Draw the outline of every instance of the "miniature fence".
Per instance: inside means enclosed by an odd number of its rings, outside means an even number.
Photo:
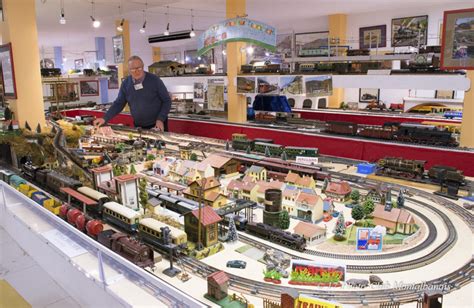
[[[404,239],[403,240],[403,244],[407,244],[409,243],[418,237],[420,233],[421,228],[417,228],[419,229],[413,234],[409,236]]]
[[[278,302],[272,301],[266,298],[264,298],[263,301],[263,308],[280,308],[282,307],[280,303]]]

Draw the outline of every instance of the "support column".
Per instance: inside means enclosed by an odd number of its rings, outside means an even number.
[[[469,91],[466,91],[465,94],[463,106],[463,114],[461,127],[460,146],[474,148],[474,70],[467,70],[467,76],[470,80],[470,87]]]
[[[152,59],[153,63],[158,62],[161,60],[161,52],[160,47],[152,47]]]
[[[247,105],[245,96],[237,94],[236,79],[237,75],[240,70],[241,65],[245,63],[246,59],[245,54],[241,52],[241,48],[245,48],[245,43],[239,42],[232,42],[227,44],[226,48],[227,62],[228,92],[227,96],[228,100],[228,121],[240,123],[247,121]],[[246,14],[246,0],[226,0],[226,18],[233,18],[238,16],[242,16]]]
[[[43,128],[45,124],[44,107],[41,76],[40,71],[40,62],[36,21],[35,0],[3,0],[3,6],[5,21],[2,27],[2,40],[3,44],[11,42],[12,48],[14,71],[16,85],[17,99],[8,99],[10,107],[14,113],[14,116],[19,122],[20,127],[24,127],[26,122],[34,129],[39,123]]]
[[[98,67],[105,66],[106,62],[105,51],[105,38],[103,37],[95,37],[96,57],[96,62],[98,63]],[[100,91],[101,103],[107,103],[109,102],[108,95],[108,80],[104,78],[99,78]]]
[[[346,40],[347,22],[347,16],[344,14],[336,14],[332,15],[329,15],[328,22],[329,36],[331,45],[345,45]],[[329,97],[329,103],[328,108],[339,108],[341,102],[344,101],[344,88],[333,88],[333,95]]]
[[[55,68],[60,68],[62,73],[63,71],[63,63],[62,48],[61,46],[58,46],[54,47],[54,54],[55,64]]]
[[[124,20],[124,22],[122,26],[123,30],[122,32],[117,31],[115,35],[123,35],[123,43],[124,51],[123,49],[124,57],[124,62],[120,64],[118,64],[118,73],[119,83],[121,83],[122,78],[125,77],[129,75],[128,68],[128,59],[131,55],[130,46],[130,39],[129,22],[128,20]],[[115,23],[116,27],[120,25],[121,24],[121,20],[116,20]]]

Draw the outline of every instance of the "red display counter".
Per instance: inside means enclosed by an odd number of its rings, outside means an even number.
[[[452,120],[441,118],[436,118],[419,115],[410,115],[399,113],[383,113],[357,112],[337,110],[308,110],[294,109],[294,113],[300,113],[302,118],[323,121],[338,121],[351,122],[359,124],[374,125],[382,125],[387,122],[397,122],[404,123],[402,122],[420,123],[426,121],[434,122],[453,123],[460,124],[461,120]]]
[[[465,175],[474,176],[474,152],[456,149],[436,148],[369,140],[352,139],[347,137],[320,135],[300,132],[250,126],[243,124],[236,124],[219,122],[207,120],[201,120],[178,118],[169,118],[169,128],[171,132],[181,133],[226,140],[231,140],[232,133],[244,133],[250,138],[272,138],[277,144],[287,145],[313,147],[319,148],[321,154],[370,161],[375,161],[386,156],[396,156],[408,159],[427,160],[427,169],[433,165],[445,165],[455,167],[464,171]],[[103,112],[84,110],[71,110],[66,112],[67,116],[86,115],[102,116]],[[129,114],[120,114],[110,123],[121,123],[131,126],[133,122]]]

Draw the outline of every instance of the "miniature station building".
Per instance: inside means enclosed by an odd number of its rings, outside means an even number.
[[[218,223],[223,219],[209,206],[203,206],[201,209],[201,241],[204,247],[208,247],[218,243]],[[197,242],[198,232],[199,210],[200,209],[196,209],[191,212],[186,213],[184,222],[185,226],[185,231],[188,236],[188,240],[192,242]]]
[[[227,297],[228,295],[229,278],[227,274],[223,271],[218,271],[213,273],[207,277],[208,289],[207,295],[219,301]]]
[[[344,202],[348,200],[352,190],[350,186],[347,182],[343,181],[339,182],[332,182],[328,183],[328,184],[325,191],[323,192],[329,197],[330,197],[335,200],[340,202]]]
[[[296,234],[303,236],[306,240],[308,245],[315,244],[323,242],[326,238],[326,232],[327,232],[326,228],[321,227],[314,224],[302,221],[303,222],[300,222],[294,227],[293,232]]]
[[[387,207],[381,204],[377,204],[372,214],[374,224],[379,225],[386,227],[388,234],[393,234],[398,233],[408,235],[412,234],[416,232],[417,228],[414,217],[411,213],[404,209],[396,208],[392,208],[387,211]]]
[[[221,183],[214,177],[207,178],[193,181],[188,184],[188,188],[182,192],[185,197],[198,202],[201,198],[202,193],[202,202],[206,205],[210,206],[214,208],[218,208],[223,206],[228,203],[227,197],[220,192]]]

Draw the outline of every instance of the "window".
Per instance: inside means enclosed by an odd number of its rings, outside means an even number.
[[[325,109],[327,106],[327,99],[325,98],[319,98],[318,101],[318,109]]]
[[[216,224],[211,224],[208,228],[208,237],[210,241],[215,240],[216,238],[217,232],[216,228]]]
[[[303,102],[303,108],[306,109],[311,109],[312,107],[312,100],[310,99],[305,99]]]
[[[294,108],[295,106],[295,99],[294,98],[290,98],[289,97],[288,102],[290,106],[290,107]]]

